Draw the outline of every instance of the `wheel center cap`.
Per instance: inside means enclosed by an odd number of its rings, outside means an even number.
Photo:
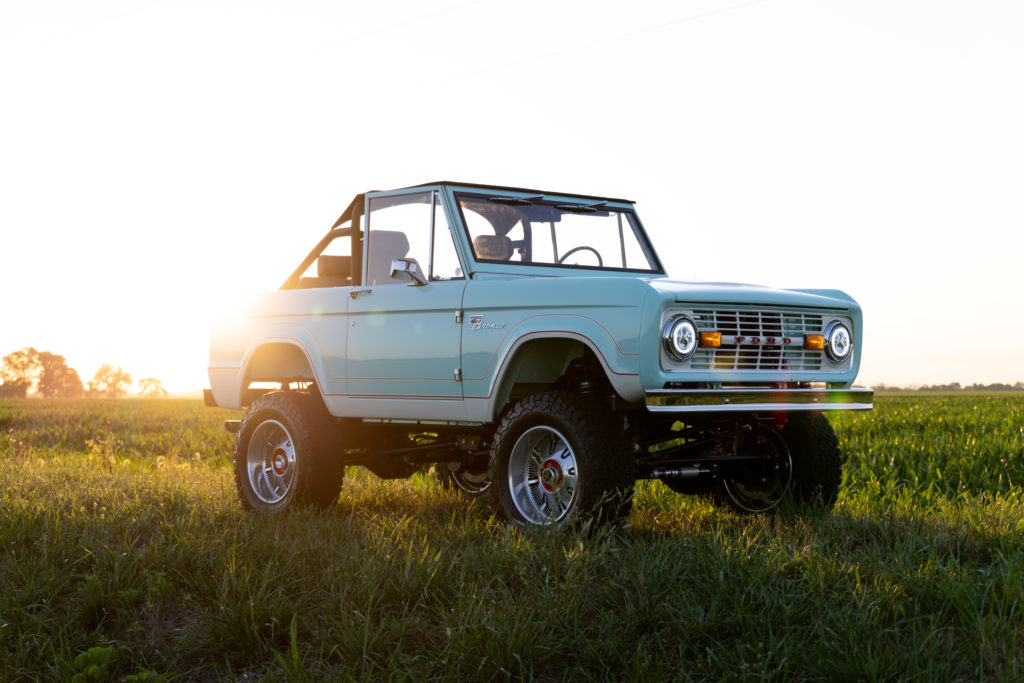
[[[288,466],[287,456],[284,450],[279,448],[272,454],[272,467],[275,474],[279,476],[283,476],[287,470]]]
[[[557,461],[552,459],[547,461],[541,466],[540,477],[542,486],[546,491],[551,492],[560,486],[563,478],[563,472],[561,467]]]

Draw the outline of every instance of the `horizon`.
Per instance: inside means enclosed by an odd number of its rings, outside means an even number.
[[[205,388],[209,332],[218,316],[282,282],[358,192],[412,185],[440,177],[632,199],[671,278],[693,281],[751,282],[768,286],[843,289],[864,307],[865,342],[857,385],[1011,384],[1024,380],[1024,318],[1014,316],[1024,205],[1018,200],[1024,181],[1024,92],[1011,86],[1024,59],[1024,6],[1008,2],[957,4],[865,2],[852,6],[804,1],[689,2],[591,3],[583,13],[561,5],[483,0],[341,6],[315,0],[297,7],[218,0],[194,7],[106,0],[97,3],[9,4],[0,11],[0,55],[13,67],[0,75],[8,103],[0,132],[4,269],[0,270],[5,316],[0,332],[0,357],[29,346],[64,356],[86,384],[101,364],[117,364],[136,377],[156,377],[171,394]]]

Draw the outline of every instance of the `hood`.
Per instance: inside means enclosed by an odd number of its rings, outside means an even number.
[[[779,289],[749,284],[706,282],[693,282],[663,279],[649,280],[650,286],[666,300],[684,303],[726,305],[759,305],[825,309],[846,311],[857,305],[849,295],[837,290]]]

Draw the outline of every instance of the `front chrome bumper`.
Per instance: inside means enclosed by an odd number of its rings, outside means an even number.
[[[652,412],[679,413],[765,412],[868,410],[873,408],[873,390],[861,388],[843,389],[759,389],[726,388],[713,390],[701,389],[662,390],[647,392],[645,399],[646,407]]]

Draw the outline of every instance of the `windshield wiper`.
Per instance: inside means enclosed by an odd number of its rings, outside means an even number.
[[[544,199],[544,195],[531,195],[533,196],[521,197],[513,197],[505,196],[489,197],[488,200],[492,202],[509,205],[529,205]]]
[[[602,201],[590,204],[560,204],[556,205],[556,208],[563,211],[578,213],[592,213],[597,211],[606,205],[608,201]]]

